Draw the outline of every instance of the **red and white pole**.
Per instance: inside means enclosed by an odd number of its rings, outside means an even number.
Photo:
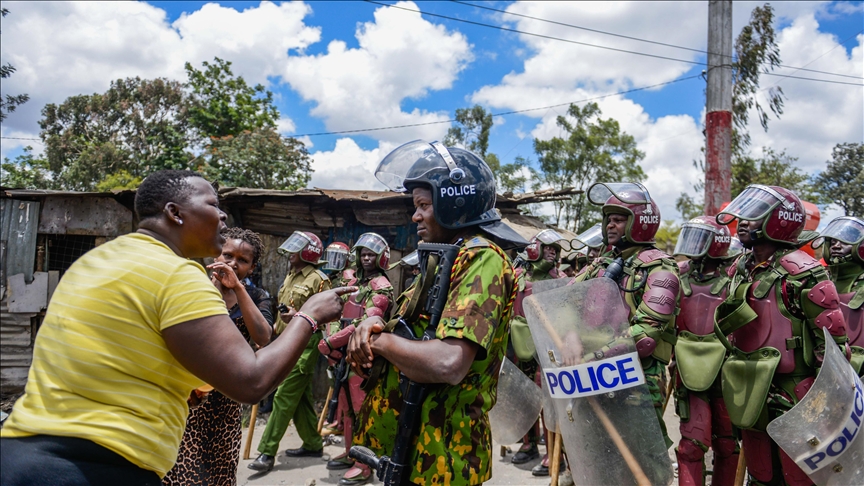
[[[706,215],[713,216],[719,212],[722,204],[731,200],[731,145],[732,123],[732,0],[710,0],[709,5],[708,40],[708,58],[706,114],[706,157],[704,206]]]

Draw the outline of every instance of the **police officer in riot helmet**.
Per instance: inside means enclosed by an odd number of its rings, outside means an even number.
[[[638,183],[596,183],[588,189],[588,200],[594,204],[601,205],[603,246],[608,249],[576,276],[574,283],[602,276],[618,258],[627,272],[618,280],[622,298],[630,310],[630,326],[660,426],[667,447],[672,444],[667,434],[662,412],[666,391],[665,365],[670,362],[675,335],[675,320],[679,307],[679,287],[678,268],[674,259],[654,246],[654,239],[661,222],[659,209],[644,186]]]
[[[797,195],[783,187],[755,185],[749,186],[716,216],[717,223],[726,224],[738,220],[738,236],[743,246],[751,251],[740,256],[730,271],[730,289],[736,289],[717,310],[716,320],[719,332],[729,336],[732,348],[723,367],[723,394],[731,422],[741,429],[743,447],[751,484],[813,484],[789,456],[781,452],[765,430],[765,424],[785,413],[803,398],[813,384],[825,352],[824,328],[849,356],[845,322],[837,297],[837,290],[818,261],[798,248],[800,235],[805,225],[805,209]],[[752,372],[734,373],[745,366]]]
[[[864,221],[856,217],[844,216],[832,220],[822,233],[821,238],[814,241],[813,247],[822,248],[823,258],[827,261],[830,277],[838,290],[841,309],[846,320],[848,336],[852,354],[851,363],[860,376],[864,376]]]
[[[368,448],[379,456],[391,454],[396,438],[398,416],[403,407],[398,374],[392,370],[393,365],[411,382],[434,384],[423,402],[418,434],[437,438],[432,441],[418,441],[415,449],[409,451],[408,463],[419,466],[410,468],[408,481],[430,484],[446,476],[457,484],[479,484],[491,478],[491,442],[487,411],[493,406],[498,374],[506,340],[506,323],[512,310],[514,274],[510,261],[499,245],[513,247],[528,244],[501,220],[495,208],[495,181],[492,172],[482,159],[468,151],[434,142],[414,141],[397,148],[379,164],[375,176],[391,189],[411,193],[415,208],[412,219],[417,225],[417,234],[424,242],[458,245],[458,251],[450,275],[451,283],[439,324],[433,329],[434,339],[412,340],[384,331],[388,324],[379,318],[370,318],[359,324],[348,345],[348,359],[358,374],[365,376],[376,368],[372,363],[376,356],[387,360],[380,373],[367,384],[367,397],[358,415],[354,443]],[[417,283],[397,300],[393,315],[404,315]],[[421,314],[411,325],[414,336],[424,334],[429,318]],[[421,273],[417,281],[428,277]]]

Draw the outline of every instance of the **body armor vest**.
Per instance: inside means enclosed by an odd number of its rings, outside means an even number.
[[[356,302],[359,292],[349,295],[349,297],[343,307],[342,319],[356,319],[365,316],[365,302],[360,303]]]
[[[726,292],[725,288],[716,295],[711,294],[712,285],[700,285],[691,281],[690,286],[692,290],[692,295],[682,297],[680,303],[680,313],[677,322],[680,331],[688,331],[697,335],[703,335],[714,334],[714,315],[716,308],[726,299]]]
[[[783,282],[777,281],[762,299],[753,296],[754,289],[758,288],[758,281],[748,290],[747,302],[757,316],[754,320],[732,333],[736,345],[740,350],[748,353],[764,347],[772,347],[780,351],[780,362],[775,372],[783,374],[792,373],[795,369],[794,348],[797,346],[787,346],[787,343],[794,342],[792,321],[781,312],[780,307],[782,303],[776,298],[775,286]]]

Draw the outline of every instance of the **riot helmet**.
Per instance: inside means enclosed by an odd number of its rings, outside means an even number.
[[[415,250],[400,260],[400,263],[404,264],[405,266],[414,267],[418,266],[420,262],[419,259],[419,254],[417,250]]]
[[[806,215],[804,207],[800,199],[793,192],[781,187],[753,184],[748,186],[724,209],[715,217],[718,224],[727,225],[737,219],[751,221],[763,220],[762,227],[758,230],[753,231],[751,237],[754,241],[763,237],[776,242],[798,245],[798,238],[805,226]]]
[[[559,233],[552,229],[544,229],[534,236],[525,250],[526,256],[526,260],[533,262],[540,260],[543,256],[543,246],[551,246],[556,248],[559,255],[563,251],[570,251],[570,243]]]
[[[715,259],[726,258],[731,241],[731,234],[728,226],[718,224],[715,218],[707,216],[698,216],[683,224],[675,248],[674,255],[681,255],[693,258],[707,257]]]
[[[736,258],[740,255],[744,253],[746,250],[742,243],[735,235],[730,238],[730,244],[726,254],[726,258],[730,260]]]
[[[841,259],[844,260],[856,260],[860,264],[864,264],[864,230],[864,221],[858,218],[849,216],[843,216],[832,220],[818,238],[813,241],[812,246],[818,248],[823,245],[827,245],[830,249],[831,240],[837,240],[852,247],[850,255]],[[841,261],[835,262],[830,263],[844,263]],[[830,259],[826,257],[826,262]]]
[[[440,226],[447,229],[458,229],[476,226],[501,241],[510,243],[509,247],[526,246],[528,242],[508,226],[501,222],[501,215],[495,208],[496,194],[495,177],[488,165],[478,156],[466,150],[454,147],[447,148],[439,142],[428,142],[416,140],[398,147],[381,161],[375,171],[376,178],[390,189],[397,192],[408,192],[417,187],[427,187],[432,193],[434,216]]]
[[[323,245],[319,237],[310,232],[304,232],[296,231],[281,244],[277,251],[283,255],[294,253],[299,253],[300,259],[305,262],[314,265],[318,265],[323,253]]]
[[[332,242],[325,250],[322,260],[323,263],[322,270],[327,271],[336,272],[344,270],[347,264],[349,257],[349,248],[347,244],[340,242]]]
[[[352,250],[356,262],[360,262],[360,253],[362,248],[366,248],[377,255],[376,262],[376,267],[382,271],[387,271],[390,257],[390,251],[389,246],[385,239],[376,233],[370,232],[361,235],[355,244]],[[358,265],[358,270],[362,270],[362,265]]]
[[[596,249],[602,248],[604,239],[603,231],[599,222],[585,231],[581,233],[574,239],[570,243],[572,248],[578,250],[585,248],[585,254],[587,255],[587,248]]]
[[[644,245],[654,243],[654,237],[659,229],[661,222],[659,209],[644,186],[640,183],[607,183],[599,182],[592,185],[588,191],[588,200],[595,205],[602,205],[603,222],[601,227],[604,243],[608,244],[607,226],[609,214],[622,214],[628,217],[623,240],[632,243]]]

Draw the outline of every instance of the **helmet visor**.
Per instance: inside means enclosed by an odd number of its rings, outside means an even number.
[[[716,220],[719,224],[727,225],[736,219],[753,221],[762,219],[769,215],[772,210],[781,202],[785,202],[785,198],[770,187],[761,185],[750,185],[740,194],[723,210],[717,215]]]
[[[603,205],[610,197],[614,196],[624,203],[633,204],[648,204],[652,201],[646,188],[639,183],[610,183],[598,182],[591,186],[588,191],[588,198],[590,202],[596,205]]]
[[[582,233],[578,235],[575,239],[571,241],[571,244],[574,249],[579,249],[585,247],[598,248],[602,245],[603,241],[602,229],[601,224],[598,223]]]
[[[331,271],[338,271],[344,269],[348,260],[348,251],[343,248],[336,246],[328,246],[324,253],[323,259],[326,263],[321,269]]]
[[[290,237],[284,241],[277,250],[281,255],[300,252],[305,247],[313,241],[308,236],[301,232],[295,231]]]
[[[388,247],[387,242],[379,235],[375,233],[363,233],[354,246],[354,251],[358,251],[361,248],[366,248],[379,255]]]
[[[845,244],[852,245],[856,244],[864,240],[864,222],[850,217],[840,217],[831,221],[821,234],[821,237],[814,241],[813,246],[817,248],[823,244],[825,238],[835,239],[840,241]]]
[[[402,258],[401,262],[405,265],[410,267],[419,266],[419,253],[415,250],[406,256]]]
[[[571,244],[559,233],[552,229],[545,229],[536,235],[536,239],[545,245],[556,245],[565,251],[571,251]]]
[[[694,258],[704,256],[707,252],[713,240],[715,233],[714,228],[706,225],[695,223],[685,223],[678,238],[674,252],[674,255],[682,255]]]
[[[730,237],[730,245],[727,251],[726,258],[734,258],[745,252],[745,249],[743,245],[737,237]]]
[[[416,140],[407,143],[395,149],[381,161],[375,171],[375,177],[392,191],[399,192],[406,192],[404,185],[405,178],[409,171],[418,162],[425,161],[427,166],[426,172],[435,168],[446,167],[446,165],[437,151],[430,143],[420,140]],[[418,178],[423,173],[411,175]]]

